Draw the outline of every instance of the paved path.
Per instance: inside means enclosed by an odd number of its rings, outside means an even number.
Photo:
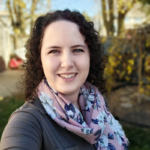
[[[19,83],[21,80],[21,76],[23,75],[24,71],[22,70],[7,70],[5,71],[0,73],[0,96],[1,98],[6,96],[10,96],[14,94],[20,93],[21,92],[20,87],[21,87]]]

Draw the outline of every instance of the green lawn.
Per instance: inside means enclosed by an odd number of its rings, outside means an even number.
[[[123,126],[123,128],[125,131],[126,135],[128,138],[130,142],[130,150],[150,150],[150,130],[146,129],[139,128],[134,126]],[[22,95],[18,95],[14,96],[5,98],[1,101],[0,102],[0,138],[6,124],[7,124],[8,119],[12,112],[22,105],[24,103]]]
[[[4,98],[1,102],[0,100],[0,137],[1,139],[1,135],[6,124],[7,124],[9,117],[13,111],[14,111],[18,108],[24,103],[23,99],[23,95],[17,95],[13,96]]]
[[[123,128],[125,132],[127,137],[128,137],[130,144],[129,149],[132,150],[150,150],[150,129],[145,129],[133,126],[127,127],[128,126],[123,126]]]

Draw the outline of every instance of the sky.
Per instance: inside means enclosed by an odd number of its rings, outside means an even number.
[[[56,10],[58,9],[63,10],[67,8],[69,8],[71,10],[77,10],[81,12],[82,13],[84,11],[86,11],[89,16],[93,17],[100,9],[99,10],[99,5],[98,0],[51,0],[51,6],[52,10]]]
[[[56,10],[60,9],[58,10],[63,10],[69,8],[67,9],[73,10],[77,10],[82,13],[83,11],[87,11],[85,12],[91,17],[95,16],[100,10],[100,6],[99,1],[101,0],[51,0],[51,9],[52,11]],[[0,0],[0,10],[4,10],[5,6],[5,4],[6,0]],[[24,1],[30,5],[30,2],[32,1],[25,0]],[[41,7],[39,11],[44,11],[44,7],[43,9],[41,5]],[[45,2],[48,0],[44,0]]]

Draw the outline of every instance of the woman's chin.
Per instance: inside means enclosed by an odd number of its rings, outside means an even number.
[[[69,96],[76,94],[74,93],[78,93],[79,92],[79,88],[71,87],[61,87],[63,88],[59,88],[57,91],[64,95],[71,95]]]

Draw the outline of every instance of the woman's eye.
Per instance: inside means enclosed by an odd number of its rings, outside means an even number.
[[[83,52],[83,50],[81,49],[75,49],[74,52]]]
[[[57,50],[52,50],[48,53],[59,53],[59,51]]]

